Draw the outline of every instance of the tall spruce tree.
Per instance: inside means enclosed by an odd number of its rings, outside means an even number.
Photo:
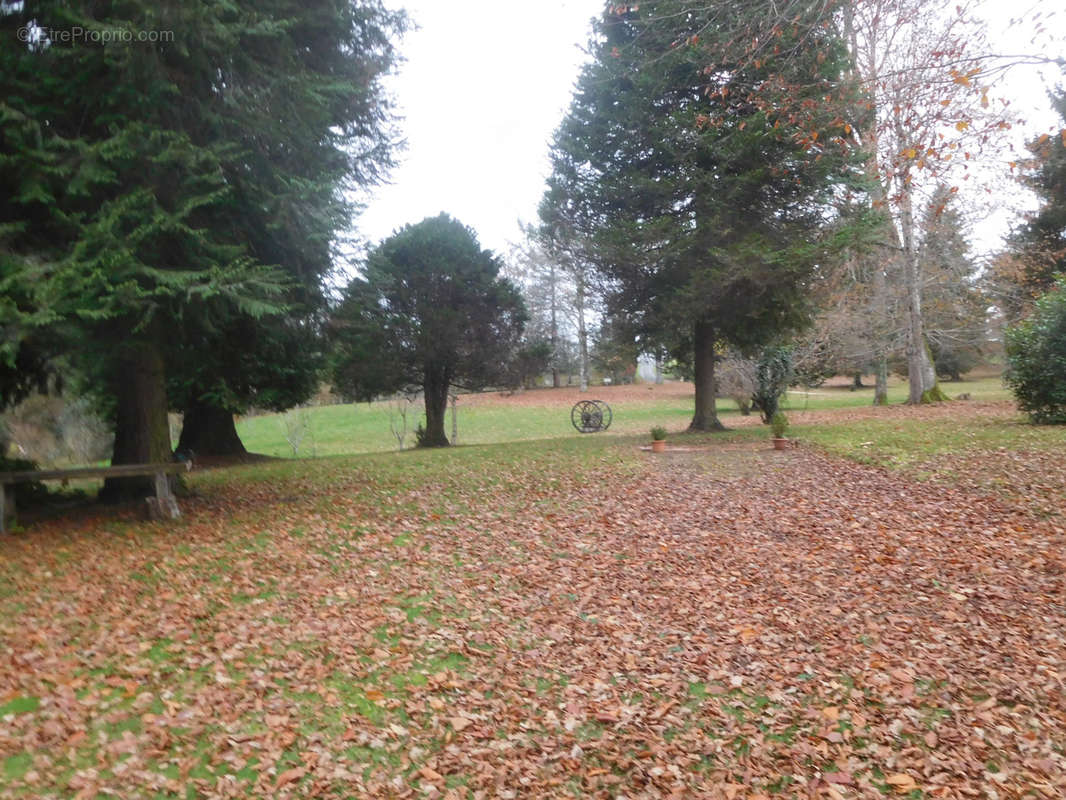
[[[1011,241],[1011,250],[1021,263],[1020,280],[1024,288],[1033,296],[1050,290],[1056,283],[1057,275],[1066,274],[1066,89],[1061,89],[1049,97],[1064,126],[1058,135],[1044,134],[1035,138],[1026,145],[1032,157],[1022,164],[1021,181],[1036,193],[1040,202],[1040,208],[1014,232]]]
[[[976,366],[988,339],[987,318],[988,299],[980,289],[978,277],[978,266],[970,255],[964,222],[957,206],[957,194],[944,184],[935,191],[921,222],[922,241],[919,252],[924,278],[922,293],[924,324],[936,370],[938,375],[956,380]]]
[[[808,316],[803,287],[823,251],[816,236],[825,221],[827,201],[835,189],[855,176],[848,167],[847,122],[823,113],[822,96],[849,92],[843,83],[845,48],[818,16],[798,10],[791,24],[776,29],[777,44],[754,57],[746,51],[731,59],[732,43],[763,6],[751,3],[734,4],[726,16],[717,7],[685,0],[656,0],[646,3],[609,7],[597,25],[591,63],[581,75],[569,113],[554,137],[553,172],[541,211],[545,224],[585,241],[585,251],[607,283],[609,313],[625,318],[647,346],[663,345],[693,361],[695,382],[694,430],[720,429],[715,406],[714,369],[716,348],[726,343],[749,349],[803,323]]]
[[[329,269],[331,243],[352,212],[343,190],[372,180],[390,163],[390,115],[378,81],[396,59],[390,41],[404,27],[403,15],[385,11],[377,0],[300,2],[214,2],[4,4],[0,21],[13,42],[16,29],[31,31],[26,47],[5,47],[0,55],[0,114],[5,120],[1,171],[18,189],[0,205],[4,275],[16,275],[28,298],[3,326],[10,342],[33,340],[34,330],[59,331],[114,407],[116,434],[113,464],[169,458],[167,376],[174,402],[186,409],[210,405],[228,412],[265,392],[292,397],[308,390],[314,358],[291,359],[303,347],[322,301],[322,280]],[[61,34],[74,30],[93,32],[76,39]]]

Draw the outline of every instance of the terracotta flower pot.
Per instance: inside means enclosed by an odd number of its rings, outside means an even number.
[[[652,440],[652,451],[655,452],[660,453],[665,451],[665,440]]]
[[[789,439],[785,438],[778,438],[774,437],[776,438],[772,438],[773,445],[775,450],[785,450],[788,446]]]

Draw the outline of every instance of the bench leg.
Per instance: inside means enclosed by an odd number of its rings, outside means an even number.
[[[167,473],[156,473],[154,477],[155,492],[156,496],[152,498],[146,498],[148,515],[149,519],[176,519],[180,517],[180,511],[175,497],[171,491]]]
[[[14,484],[4,484],[0,486],[0,534],[6,534],[16,522],[16,511],[14,489]]]

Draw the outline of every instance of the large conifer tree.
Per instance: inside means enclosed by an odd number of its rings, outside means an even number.
[[[1057,93],[1051,94],[1050,99],[1063,127],[1057,135],[1044,134],[1033,139],[1027,145],[1032,157],[1022,164],[1021,180],[1038,195],[1040,208],[1014,232],[1011,243],[1013,252],[1021,258],[1023,268],[1021,278],[1024,287],[1035,295],[1049,290],[1054,286],[1058,275],[1066,273],[1066,89],[1060,89]]]
[[[756,27],[750,17],[765,10],[760,3],[733,4],[726,15],[719,6],[681,0],[655,0],[637,5],[610,5],[596,28],[592,62],[583,72],[568,114],[554,140],[552,175],[541,214],[546,227],[585,242],[583,250],[606,281],[609,312],[626,317],[648,349],[662,344],[693,360],[696,389],[692,430],[719,429],[714,400],[715,347],[727,343],[746,348],[765,342],[806,320],[804,286],[823,251],[817,239],[831,192],[849,178],[848,123],[825,112],[824,95],[844,96],[844,47],[821,17],[798,10],[790,23],[767,29],[777,42],[756,52],[733,46],[743,33]]]
[[[66,334],[66,350],[78,358],[114,407],[116,440],[113,464],[169,458],[167,375],[174,401],[182,406],[211,405],[229,412],[266,390],[292,397],[307,390],[315,358],[290,359],[313,325],[334,238],[351,216],[344,189],[373,180],[390,162],[389,112],[377,81],[395,60],[390,40],[403,26],[403,16],[385,11],[377,0],[288,0],[186,3],[168,2],[4,4],[0,12],[3,35],[15,43],[17,29],[31,32],[25,47],[7,46],[0,52],[0,115],[5,120],[0,174],[15,190],[0,202],[0,249],[4,275],[24,289],[25,301],[4,319],[8,365],[17,364],[17,344],[44,330]],[[90,31],[75,39],[60,32]]]
[[[443,426],[450,386],[473,390],[508,382],[508,368],[519,346],[528,314],[517,287],[500,275],[501,261],[490,251],[481,249],[474,231],[444,213],[399,230],[369,253],[364,276],[353,280],[345,290],[345,297],[331,318],[334,341],[334,385],[347,396],[364,401],[389,393],[422,391],[427,422],[418,445],[433,447],[449,445]]]

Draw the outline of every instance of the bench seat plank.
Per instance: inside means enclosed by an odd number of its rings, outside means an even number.
[[[167,463],[122,465],[116,466],[34,471],[0,472],[0,534],[6,533],[10,524],[15,522],[14,485],[21,482],[37,481],[140,476],[154,476],[155,498],[147,498],[147,507],[150,519],[177,518],[181,515],[165,475],[189,471],[193,465],[188,462],[165,462]]]
[[[143,475],[152,475],[161,473],[170,474],[188,471],[192,468],[190,462],[170,462],[157,464],[142,464],[51,470],[7,472],[0,472],[0,484],[6,484],[30,481],[61,480],[74,480],[92,478],[125,477]]]

